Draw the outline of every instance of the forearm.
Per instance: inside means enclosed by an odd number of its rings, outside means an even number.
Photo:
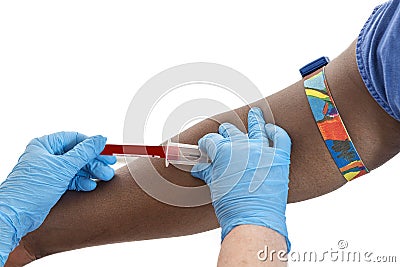
[[[218,260],[218,267],[233,266],[241,267],[252,266],[257,266],[280,267],[287,266],[287,251],[285,239],[283,236],[268,228],[260,226],[250,225],[242,225],[233,229],[222,242],[220,254]]]
[[[38,257],[53,253],[77,248],[108,243],[174,236],[194,233],[212,229],[218,226],[213,209],[210,205],[194,208],[179,208],[160,203],[143,192],[132,178],[126,166],[117,171],[114,180],[106,184],[101,184],[95,192],[87,193],[68,192],[54,208],[42,226],[26,238],[26,246]],[[293,144],[291,157],[289,202],[300,201],[328,193],[343,185],[345,181],[331,157],[321,137],[310,110],[301,80],[285,89],[267,98],[274,115],[275,123],[283,128],[289,133]],[[328,82],[337,106],[349,133],[360,155],[367,167],[371,170],[381,165],[400,151],[400,124],[383,111],[367,92],[359,74],[355,63],[354,44],[326,67],[326,73]],[[162,160],[153,160],[154,167],[163,177],[176,184],[187,186],[197,186],[202,183],[189,175],[172,167],[165,168]],[[219,124],[210,118],[180,134],[180,142],[195,144],[204,134],[217,131]],[[247,113],[250,107],[246,106],[217,116],[217,121],[247,125]],[[140,159],[133,162],[131,168],[136,178],[150,179],[149,175],[153,172],[153,166],[146,160]],[[253,104],[266,110],[261,101]],[[236,117],[243,122],[238,123]]]

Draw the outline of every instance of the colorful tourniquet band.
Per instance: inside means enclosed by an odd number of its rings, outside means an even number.
[[[326,145],[332,157],[345,179],[348,181],[363,175],[369,172],[360,157],[350,137],[340,116],[333,99],[326,80],[324,67],[311,74],[304,79],[305,92],[308,100],[315,120]]]

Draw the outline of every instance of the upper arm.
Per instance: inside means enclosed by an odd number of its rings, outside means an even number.
[[[395,155],[400,151],[400,123],[385,112],[371,96],[362,80],[357,67],[355,52],[356,44],[355,42],[337,58],[327,65],[326,70],[327,80],[333,97],[350,137],[366,166],[370,171],[378,167]],[[272,111],[275,123],[285,129],[292,139],[292,152],[291,156],[289,202],[295,202],[319,196],[332,191],[343,185],[346,181],[335,164],[323,140],[313,117],[304,91],[303,82],[300,81],[266,98]],[[227,121],[240,126],[245,131],[243,124],[247,126],[247,113],[250,107],[244,107],[218,115],[211,119],[206,120],[179,134],[179,141],[196,144],[198,139],[208,132],[217,132],[219,123]],[[163,177],[183,185],[198,185],[199,181],[190,178],[190,173],[184,173],[174,168],[164,168],[160,166]],[[261,100],[251,105],[262,107],[266,116],[269,109],[265,105],[265,101]]]

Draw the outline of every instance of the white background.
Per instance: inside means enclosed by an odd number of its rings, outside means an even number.
[[[137,89],[152,76],[165,69],[179,64],[201,61],[218,63],[232,67],[249,77],[265,95],[270,95],[299,79],[298,68],[323,54],[333,59],[355,39],[364,23],[380,0],[290,1],[145,1],[1,1],[0,6],[0,110],[1,129],[0,148],[0,180],[5,179],[31,138],[62,130],[75,130],[89,135],[102,134],[108,137],[110,142],[122,143],[124,117],[129,104]],[[309,201],[289,205],[287,213],[289,231],[294,251],[337,249],[337,242],[342,239],[348,241],[350,250],[373,251],[377,255],[397,255],[400,262],[397,241],[400,237],[397,200],[399,183],[400,159],[396,157],[384,166],[332,193]],[[219,229],[207,233],[177,238],[102,246],[58,254],[35,262],[30,266],[215,266],[219,250]],[[292,263],[291,266],[314,266],[309,263]],[[341,264],[322,263],[318,266],[336,266]],[[376,266],[365,262],[362,266]],[[382,264],[382,266],[394,266],[397,264]]]

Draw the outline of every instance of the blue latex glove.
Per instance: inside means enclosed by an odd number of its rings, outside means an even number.
[[[210,187],[212,201],[217,217],[222,229],[222,240],[234,227],[246,224],[264,226],[270,228],[283,235],[286,239],[288,251],[290,251],[290,244],[287,231],[285,214],[288,192],[289,172],[291,141],[287,133],[281,128],[272,124],[265,124],[261,109],[252,107],[248,115],[248,136],[242,132],[233,125],[228,123],[221,124],[219,128],[219,134],[213,133],[206,135],[198,141],[201,150],[206,151],[213,163],[195,165],[192,170],[192,175],[205,181]],[[273,143],[273,147],[269,147],[269,138]]]
[[[0,266],[4,265],[10,252],[16,247],[23,236],[30,232],[35,230],[41,225],[52,208],[67,190],[90,191],[96,189],[96,182],[90,178],[96,178],[106,181],[110,180],[114,175],[114,170],[108,165],[116,163],[116,158],[112,156],[99,156],[106,144],[106,138],[101,136],[90,137],[74,132],[62,132],[33,139],[28,145],[25,151],[19,159],[17,164],[7,178],[0,186]]]

